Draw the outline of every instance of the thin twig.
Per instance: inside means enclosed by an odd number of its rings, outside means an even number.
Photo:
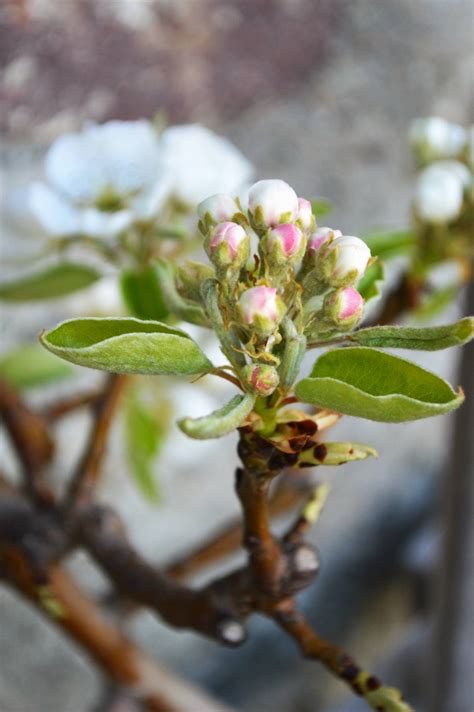
[[[93,405],[97,402],[102,395],[100,391],[93,391],[91,392],[85,393],[73,396],[71,398],[59,401],[45,407],[42,412],[43,417],[50,423],[51,423],[81,408]]]
[[[108,377],[102,394],[95,402],[93,409],[94,421],[84,453],[73,475],[65,500],[65,508],[69,509],[75,504],[85,504],[90,500],[100,473],[100,468],[107,448],[107,438],[116,410],[118,400],[126,381],[126,376],[113,374]]]

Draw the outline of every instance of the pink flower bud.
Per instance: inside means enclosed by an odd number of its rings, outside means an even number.
[[[308,250],[317,251],[326,243],[330,240],[342,236],[342,232],[340,230],[327,227],[320,227],[312,234],[308,242]]]
[[[305,239],[303,233],[297,226],[291,223],[285,223],[277,226],[270,231],[266,240],[266,250],[270,253],[276,250],[283,256],[287,258],[293,257],[303,250]]]
[[[364,300],[357,290],[352,287],[338,289],[331,293],[325,298],[323,308],[324,316],[337,326],[340,329],[348,330],[353,328],[362,318],[364,311]]]
[[[248,386],[250,386],[253,391],[262,396],[268,396],[272,394],[279,384],[279,376],[274,366],[261,364],[263,365],[250,365],[244,368],[244,377]]]
[[[228,246],[230,255],[232,259],[236,258],[238,253],[239,247],[243,241],[248,240],[247,234],[242,226],[236,223],[230,222],[224,222],[217,226],[212,235],[210,242],[210,250],[211,254],[215,252],[219,244],[224,243]]]
[[[249,189],[249,211],[253,217],[255,224],[262,226],[273,227],[281,223],[295,221],[298,215],[298,198],[294,190],[285,182],[278,179],[272,180],[263,180],[256,183]]]
[[[197,212],[202,221],[207,225],[210,225],[231,220],[235,214],[239,212],[239,208],[235,200],[230,196],[226,194],[215,194],[201,202],[197,207]]]
[[[331,273],[329,277],[329,284],[336,287],[345,286],[356,283],[364,274],[369,260],[371,256],[370,250],[365,242],[358,238],[353,236],[337,236],[329,245],[327,251],[331,264]]]
[[[268,335],[273,332],[283,316],[285,311],[285,306],[277,293],[277,289],[264,286],[257,286],[246,290],[241,295],[238,303],[238,307],[243,323],[247,326],[254,327],[256,331],[262,335]]]
[[[300,225],[302,229],[308,231],[314,228],[315,220],[312,210],[312,206],[310,201],[304,198],[298,198],[298,211],[297,220]]]

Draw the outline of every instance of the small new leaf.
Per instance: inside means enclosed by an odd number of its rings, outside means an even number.
[[[296,394],[302,401],[348,415],[383,422],[403,422],[447,413],[461,405],[464,399],[463,391],[457,392],[443,379],[413,363],[387,353],[366,347],[351,347],[329,351],[317,360],[309,377],[299,382],[295,390]]]
[[[196,439],[207,439],[218,438],[228,434],[239,427],[252,410],[256,400],[256,395],[248,393],[244,395],[237,395],[226,405],[207,416],[201,417],[196,419],[188,418],[184,418],[178,421],[178,425],[183,432],[190,437]]]
[[[457,322],[447,325],[425,328],[389,326],[379,326],[362,329],[349,335],[349,339],[363,346],[401,348],[415,350],[435,351],[462,345],[470,341],[474,335],[474,317],[467,317]]]
[[[122,296],[127,307],[130,311],[132,315],[140,319],[161,321],[169,315],[169,311],[166,306],[158,276],[155,270],[150,266],[140,270],[127,270],[122,272],[120,276],[120,284]]]
[[[359,281],[357,285],[357,290],[361,295],[363,297],[366,304],[381,296],[381,287],[385,278],[383,265],[378,258],[376,261],[367,268],[365,273]]]
[[[95,318],[89,317],[64,321],[55,328],[42,334],[40,339],[45,348],[67,361],[91,368],[118,373],[157,375],[189,375],[205,373],[213,369],[213,365],[194,341],[183,331],[155,321],[143,321],[132,318]]]
[[[85,288],[91,285],[101,278],[102,274],[91,266],[64,262],[46,268],[37,272],[0,285],[0,299],[5,301],[18,302],[58,298]]]

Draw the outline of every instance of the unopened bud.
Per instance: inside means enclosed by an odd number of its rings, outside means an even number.
[[[422,163],[428,163],[439,159],[448,158],[457,158],[462,152],[466,143],[466,130],[460,125],[447,121],[440,117],[430,117],[426,118],[419,118],[414,121],[411,127],[409,135],[410,143],[418,159]]]
[[[273,227],[279,224],[295,221],[298,215],[298,198],[294,190],[284,181],[277,179],[271,180],[263,180],[256,183],[250,188],[248,196],[249,200],[249,212],[253,219],[255,226],[260,228]]]
[[[225,222],[217,225],[211,234],[208,243],[207,251],[210,258],[217,266],[227,266],[231,265],[240,266],[248,259],[250,247],[250,239],[243,227],[237,223],[231,222]]]
[[[244,291],[239,299],[238,306],[242,321],[247,327],[253,327],[257,333],[263,336],[269,335],[275,330],[282,318],[286,309],[284,304],[277,293],[277,289],[264,286],[257,286]]]
[[[260,365],[256,364],[246,366],[243,373],[246,383],[251,389],[254,392],[261,396],[270,396],[275,390],[279,383],[279,376],[274,366],[264,364]]]
[[[320,227],[312,233],[308,241],[308,252],[316,252],[320,250],[322,246],[326,244],[337,237],[342,237],[342,232],[337,229],[333,229],[329,227]]]
[[[324,278],[330,286],[337,287],[344,287],[356,283],[364,274],[371,255],[370,250],[366,243],[360,239],[354,236],[338,236],[329,244],[322,257],[321,262],[321,269]]]
[[[201,220],[201,225],[205,233],[213,225],[227,221],[231,221],[236,214],[240,212],[239,208],[235,200],[230,196],[226,194],[215,194],[201,202],[197,207],[197,212]]]
[[[276,226],[263,237],[261,244],[262,248],[268,259],[269,264],[281,265],[300,260],[304,254],[306,239],[300,228],[291,223],[287,223]]]
[[[357,290],[352,287],[346,287],[334,291],[326,296],[323,305],[323,317],[342,330],[352,330],[361,320],[364,313],[364,300]]]
[[[298,210],[297,221],[301,228],[308,232],[314,230],[315,224],[315,218],[312,211],[312,206],[310,201],[304,198],[298,198]]]
[[[435,163],[424,170],[419,177],[415,193],[414,206],[416,214],[423,220],[430,223],[445,223],[456,219],[462,210],[464,185],[460,177],[455,171],[439,166]]]

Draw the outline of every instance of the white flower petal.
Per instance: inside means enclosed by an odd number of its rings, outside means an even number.
[[[31,212],[45,230],[50,234],[56,236],[61,236],[74,234],[80,232],[80,216],[79,212],[65,200],[43,183],[35,182],[30,188],[28,196],[28,204]]]
[[[146,190],[137,195],[131,202],[131,209],[135,217],[145,220],[148,220],[156,215],[169,197],[172,189],[172,181],[169,175],[164,174],[156,183]]]
[[[457,218],[461,210],[463,199],[463,187],[461,179],[451,171],[443,168],[434,163],[422,172],[418,179],[415,196],[415,209],[419,216],[428,222],[439,223],[446,222]]]
[[[81,225],[81,233],[91,236],[109,238],[117,235],[131,224],[133,219],[133,215],[130,211],[126,210],[113,213],[103,212],[93,208],[88,208],[80,211]]]
[[[178,198],[194,206],[211,195],[218,193],[236,194],[241,186],[248,181],[253,172],[253,166],[232,143],[197,124],[169,127],[163,132],[162,141],[173,180],[174,191]]]

